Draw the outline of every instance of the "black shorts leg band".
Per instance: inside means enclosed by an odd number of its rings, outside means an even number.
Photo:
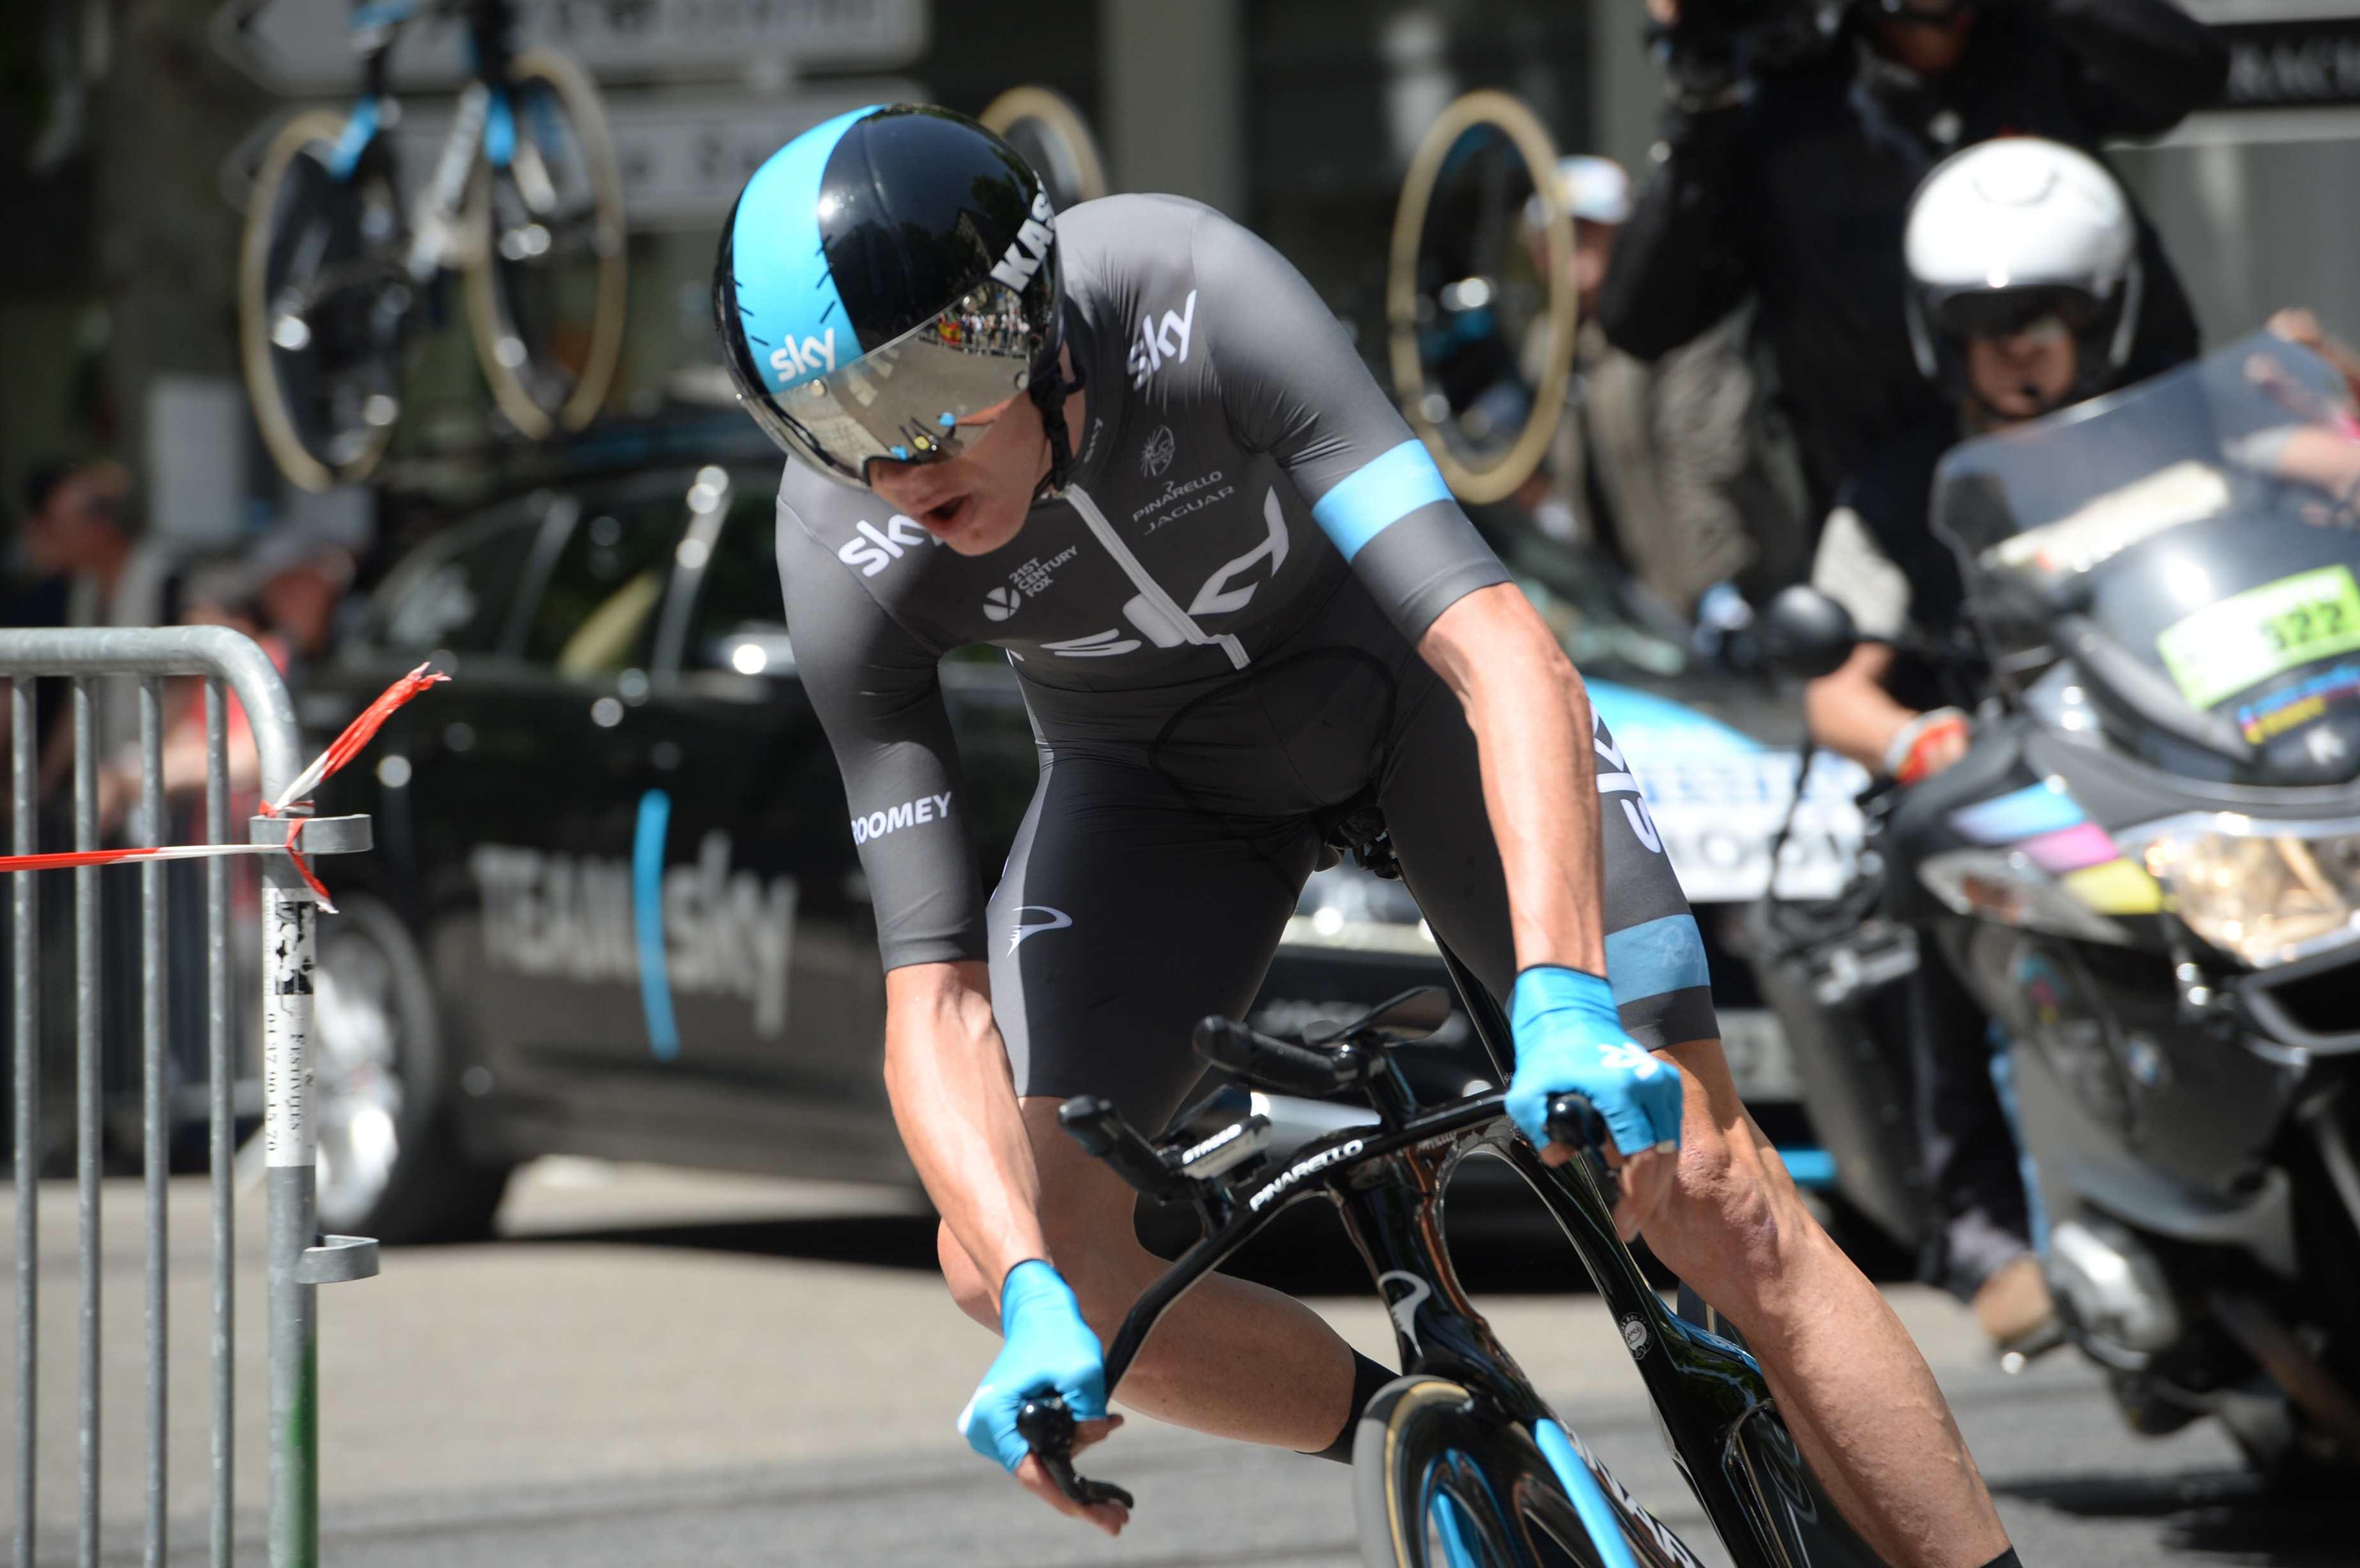
[[[2022,1568],[2015,1548],[2012,1546],[1983,1566],[1985,1568]]]
[[[1354,1379],[1349,1415],[1336,1441],[1324,1449],[1306,1455],[1349,1465],[1353,1458],[1353,1449],[1360,1415],[1375,1394],[1401,1375],[1355,1351],[1354,1356]]]

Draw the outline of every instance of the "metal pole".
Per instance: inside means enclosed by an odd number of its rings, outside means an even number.
[[[268,1273],[271,1497],[269,1530],[269,1568],[314,1568],[317,1559],[318,1473],[314,1287],[300,1280],[303,1252],[316,1243],[315,1138],[311,1102],[316,902],[290,862],[276,855],[262,862],[266,1150],[268,1203]]]
[[[167,979],[165,944],[165,866],[152,861],[140,869],[143,1062],[143,1163],[146,1230],[146,1342],[145,1568],[163,1568],[166,1548],[168,1307],[169,1113],[167,1072]],[[141,841],[149,847],[166,843],[162,748],[162,680],[150,675],[140,681]]]
[[[103,1119],[103,1094],[99,979],[101,927],[97,867],[82,866],[74,869],[78,1212],[80,1281],[79,1453],[79,1520],[77,1561],[81,1568],[97,1568],[100,1475],[100,1222]],[[86,676],[71,681],[75,849],[84,852],[98,847],[96,738],[92,682]]]
[[[42,1149],[39,1111],[41,1042],[38,1025],[38,873],[27,871],[12,875],[15,1137],[17,1257],[16,1260],[16,1525],[14,1543],[15,1568],[33,1568],[36,1461],[38,1345],[38,1183]],[[12,806],[14,854],[38,853],[38,716],[35,681],[19,675],[11,681]]]
[[[229,868],[226,859],[217,856],[206,860],[208,974],[208,1066],[213,1250],[213,1341],[211,1568],[232,1568],[234,1492],[234,1193],[235,1135],[233,1097],[235,1066],[233,1046]],[[204,831],[207,843],[229,843],[226,691],[222,679],[206,679],[207,774]]]

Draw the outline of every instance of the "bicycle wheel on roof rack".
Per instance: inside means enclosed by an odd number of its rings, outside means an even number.
[[[508,131],[495,114],[468,198],[466,288],[470,321],[480,361],[502,414],[528,440],[583,428],[596,414],[613,380],[622,340],[628,258],[621,180],[598,93],[585,72],[566,55],[535,49],[517,55],[509,69]]]
[[[247,207],[237,278],[241,359],[257,424],[275,462],[290,481],[312,492],[362,478],[376,465],[399,419],[401,359],[412,295],[401,252],[403,226],[386,160],[367,147],[354,169],[340,171],[338,151],[347,122],[330,112],[297,114],[274,136],[261,159]]]
[[[1362,1416],[1354,1451],[1355,1514],[1366,1568],[1622,1568],[1633,1560],[1619,1537],[1601,1552],[1546,1459],[1523,1427],[1480,1413],[1466,1387],[1438,1378],[1413,1376],[1381,1389]]]

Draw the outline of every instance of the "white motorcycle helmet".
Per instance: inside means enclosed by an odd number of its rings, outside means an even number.
[[[1905,304],[1908,329],[1919,369],[1955,401],[1966,388],[1963,339],[2008,336],[2054,316],[2074,333],[2077,351],[2076,381],[2065,402],[2093,396],[2114,386],[2133,350],[2142,288],[2136,226],[2127,198],[2114,178],[2094,159],[2071,147],[2036,137],[2007,137],[1974,145],[1945,159],[1926,177],[1913,198],[1905,234],[1905,256],[1911,281]]]

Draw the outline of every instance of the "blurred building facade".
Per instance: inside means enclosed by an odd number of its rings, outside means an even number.
[[[1564,149],[1606,152],[1644,178],[1662,99],[1643,40],[1643,0],[869,0],[919,14],[921,48],[842,68],[758,58],[691,81],[649,78],[607,83],[611,106],[647,137],[660,121],[702,161],[700,180],[648,175],[634,196],[629,333],[613,408],[622,416],[657,412],[679,371],[711,358],[706,283],[727,194],[754,160],[801,125],[875,96],[918,94],[973,114],[1010,85],[1039,82],[1066,94],[1101,135],[1116,189],[1173,191],[1205,200],[1257,228],[1299,265],[1381,367],[1382,259],[1399,182],[1416,136],[1454,95],[1481,86],[1514,92],[1539,114]],[[161,511],[258,533],[284,511],[276,479],[261,453],[186,435],[236,376],[233,288],[244,179],[266,125],[293,105],[234,66],[211,37],[223,0],[17,0],[0,9],[0,203],[12,240],[0,252],[0,493],[11,497],[31,465],[57,457],[121,456],[149,490],[172,482],[150,468],[209,459],[201,485],[239,493],[235,512],[183,504]],[[2158,148],[2125,151],[2122,164],[2167,232],[2213,341],[2256,325],[2278,304],[2312,304],[2334,332],[2360,338],[2360,217],[2336,197],[2360,172],[2360,53],[2312,0],[2190,0],[2246,39],[2234,104],[2197,116]],[[396,463],[485,452],[498,444],[454,297],[418,341]],[[345,0],[276,0],[340,12]]]

